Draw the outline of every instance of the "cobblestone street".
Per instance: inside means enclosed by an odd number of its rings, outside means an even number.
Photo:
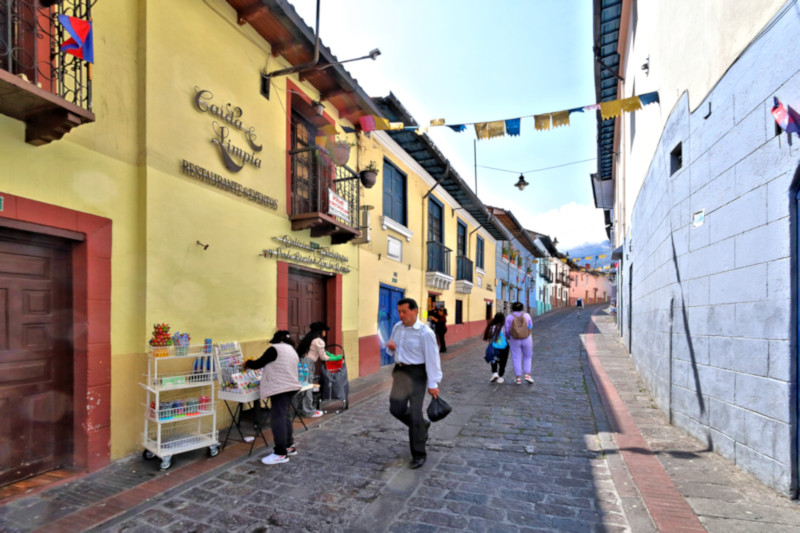
[[[625,531],[629,526],[600,448],[593,411],[580,358],[580,333],[586,328],[589,312],[580,319],[572,311],[552,313],[535,321],[534,364],[535,385],[514,385],[512,378],[500,385],[489,383],[489,367],[482,359],[483,343],[471,343],[468,351],[443,362],[442,396],[455,408],[453,414],[432,426],[428,461],[422,469],[409,471],[406,429],[389,415],[387,393],[383,391],[307,431],[295,432],[298,454],[288,464],[265,468],[259,460],[263,452],[238,461],[218,475],[176,488],[104,526],[104,531],[254,531],[258,530],[363,531]],[[506,377],[514,374],[509,360]]]
[[[510,362],[504,384],[489,383],[489,367],[483,360],[484,343],[475,338],[452,346],[443,361],[442,395],[455,409],[446,419],[431,426],[427,463],[419,470],[410,470],[406,428],[388,414],[389,368],[352,382],[350,409],[310,421],[308,432],[294,425],[298,454],[286,464],[264,467],[259,459],[267,453],[262,444],[247,456],[248,445],[233,442],[214,459],[195,451],[179,457],[172,469],[159,473],[156,463],[132,456],[88,476],[4,503],[0,510],[1,531],[208,532],[320,531],[363,532],[635,531],[790,532],[800,529],[800,506],[766,487],[676,427],[657,409],[616,337],[614,318],[595,306],[578,319],[573,309],[557,310],[534,319],[534,385],[514,385]]]

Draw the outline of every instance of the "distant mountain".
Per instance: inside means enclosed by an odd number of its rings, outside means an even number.
[[[612,250],[610,241],[603,241],[605,242],[585,245],[571,249],[566,252],[574,262],[582,267],[589,263],[591,268],[603,270],[603,266],[610,266],[612,262],[611,255]],[[605,255],[605,257],[597,259],[601,255]],[[592,259],[585,259],[588,257]]]

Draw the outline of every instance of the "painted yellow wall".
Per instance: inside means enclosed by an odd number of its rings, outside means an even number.
[[[137,255],[144,271],[144,290],[140,292],[144,308],[140,310],[134,344],[122,355],[112,346],[112,458],[140,450],[144,393],[130,376],[140,375],[145,347],[154,322],[168,322],[174,330],[191,333],[194,343],[210,337],[216,342],[242,341],[246,354],[254,358],[262,353],[276,326],[277,261],[259,256],[262,250],[279,246],[271,237],[289,235],[298,240],[330,247],[330,238],[310,238],[310,231],[292,232],[286,211],[286,79],[276,78],[269,101],[259,93],[259,74],[269,56],[272,69],[281,63],[268,55],[269,47],[248,25],[238,26],[235,13],[225,1],[176,0],[167,3],[148,0],[146,20],[140,20],[146,59],[141,99],[144,103],[144,166],[138,174],[144,213],[137,222],[143,234]],[[224,168],[218,147],[210,142],[216,135],[212,122],[230,126],[209,113],[198,110],[194,103],[196,87],[213,92],[213,103],[222,106],[228,103],[241,108],[244,127],[253,128],[263,149],[255,154],[261,161],[260,169],[248,164],[236,174]],[[358,293],[358,249],[353,245],[339,245],[333,250],[349,258],[350,273],[343,275],[343,334],[350,378],[358,376],[358,301],[346,296]],[[272,210],[180,173],[183,159],[278,200],[278,210]],[[248,146],[243,133],[231,128],[229,141],[244,150]],[[291,77],[312,99],[319,96],[313,88]],[[220,416],[217,426],[227,425],[227,416]],[[196,241],[210,245],[204,250]],[[327,110],[337,118],[332,105]]]
[[[374,134],[369,137],[362,135],[359,140],[359,162],[375,161],[382,170],[385,158],[406,175],[407,197],[407,228],[413,235],[410,242],[401,234],[388,227],[384,229],[381,223],[383,212],[383,171],[379,172],[376,186],[364,192],[363,203],[374,206],[371,212],[371,242],[360,245],[361,255],[360,301],[361,315],[359,322],[359,336],[366,337],[377,333],[378,289],[380,282],[405,290],[405,296],[415,298],[421,307],[420,319],[425,320],[427,313],[425,307],[429,290],[442,293],[440,299],[449,310],[451,324],[455,319],[455,300],[463,300],[463,322],[483,320],[485,316],[485,299],[494,300],[494,292],[486,289],[486,283],[494,284],[496,242],[483,230],[473,233],[476,226],[462,211],[452,211],[460,206],[452,202],[440,188],[434,189],[426,199],[422,197],[432,189],[432,184],[427,181],[405,160],[379,140],[380,135]],[[454,280],[448,290],[433,289],[426,286],[428,202],[430,195],[443,204],[444,244],[451,249],[451,276],[456,277],[456,259],[457,223],[459,219],[466,223],[469,242],[468,254],[474,263],[476,236],[480,233],[484,240],[484,287],[478,288],[475,281],[471,294],[456,293]],[[399,239],[403,247],[402,262],[387,258],[387,236]]]

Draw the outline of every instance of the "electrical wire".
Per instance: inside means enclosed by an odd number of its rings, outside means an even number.
[[[476,165],[479,167],[499,171],[512,173],[517,174],[525,174],[539,172],[559,168],[566,166],[578,164],[592,161],[596,161],[596,157],[593,158],[577,161],[567,163],[559,165],[548,167],[530,170],[522,172],[517,171],[513,170],[503,169],[481,165]]]

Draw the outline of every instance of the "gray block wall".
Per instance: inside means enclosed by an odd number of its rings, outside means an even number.
[[[794,136],[791,146],[785,133],[776,136],[772,114],[773,95],[800,110],[799,10],[789,10],[743,53],[694,113],[690,113],[685,92],[673,110],[661,109],[670,114],[643,186],[634,205],[630,235],[626,241],[620,285],[625,301],[622,317],[623,333],[638,369],[662,410],[671,415],[674,422],[773,488],[788,495],[792,491],[793,445],[798,415],[794,404],[797,367],[792,316],[791,269],[793,253],[790,211],[796,208],[790,192],[800,159],[800,137]],[[680,141],[682,145],[682,168],[670,175],[670,153]],[[692,213],[705,208],[705,224],[694,229]],[[628,293],[628,272],[633,265],[632,295]],[[628,331],[628,312],[633,324]]]

